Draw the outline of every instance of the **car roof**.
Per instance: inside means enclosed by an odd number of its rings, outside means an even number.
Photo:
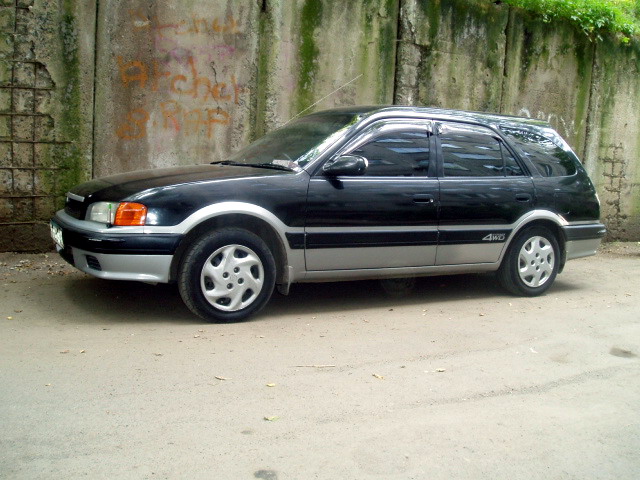
[[[425,107],[391,105],[385,106],[377,106],[349,106],[320,111],[311,115],[329,115],[333,114],[352,115],[363,121],[387,118],[391,117],[402,118],[418,118],[422,116],[440,120],[459,120],[484,125],[522,127],[533,127],[533,129],[551,129],[549,122],[536,119],[501,114]]]

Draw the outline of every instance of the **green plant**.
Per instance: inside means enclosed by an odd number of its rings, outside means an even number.
[[[502,0],[507,4],[539,14],[546,22],[555,19],[564,19],[576,25],[592,38],[601,38],[602,33],[610,33],[618,35],[623,43],[629,42],[631,38],[640,36],[640,0]]]

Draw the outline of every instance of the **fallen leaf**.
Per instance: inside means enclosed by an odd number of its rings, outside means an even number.
[[[277,416],[266,416],[265,415],[264,420],[271,422],[276,421],[280,418]]]
[[[216,376],[213,378],[215,378],[222,381],[226,380],[230,380],[230,378],[228,378],[220,376]]]
[[[274,383],[267,383],[266,386],[269,387],[274,387],[277,385]]]
[[[378,379],[384,379],[384,376],[379,375],[374,373],[372,376]]]

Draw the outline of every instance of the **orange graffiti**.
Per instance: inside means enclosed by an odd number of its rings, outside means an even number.
[[[162,23],[157,16],[150,16],[145,14],[142,10],[138,9],[129,11],[132,21],[132,26],[135,31],[146,30],[158,31],[162,35],[164,31],[177,35],[223,33],[229,33],[234,34],[239,33],[238,26],[238,22],[234,17],[230,16],[223,19],[217,17],[210,19],[199,17],[194,15],[187,20],[181,20],[176,23]]]
[[[153,66],[151,70],[151,91],[157,91],[160,87],[161,78],[167,78],[169,91],[179,96],[190,96],[195,99],[221,101],[239,103],[239,95],[244,92],[244,88],[238,84],[234,75],[231,76],[231,86],[224,82],[212,82],[210,78],[199,74],[193,57],[189,57],[187,61],[191,72],[189,77],[182,74],[174,74],[169,71],[162,71],[157,61],[153,61]],[[132,86],[137,84],[140,88],[146,88],[149,81],[149,68],[145,62],[137,60],[126,62],[121,57],[117,57],[120,79],[124,87]]]
[[[132,61],[125,63],[122,57],[118,56],[117,61],[121,80],[124,86],[126,87],[137,81],[140,87],[145,88],[149,77],[147,66],[143,61]],[[159,87],[158,79],[165,77],[169,77],[172,72],[165,71],[161,71],[158,62],[154,60],[151,79],[151,87],[152,91],[157,91]]]
[[[135,109],[127,114],[125,123],[119,126],[116,133],[119,138],[126,140],[132,140],[146,138],[149,128],[155,128],[160,127],[165,130],[171,130],[177,133],[181,132],[186,135],[196,135],[204,133],[210,140],[217,125],[227,125],[231,122],[229,113],[219,107],[188,109],[174,100],[160,103],[162,122],[159,124],[155,122],[150,122],[151,116],[149,112],[143,108]]]
[[[117,137],[127,140],[131,140],[143,138],[147,135],[147,130],[146,125],[150,117],[149,113],[144,109],[135,109],[127,114],[126,122],[116,130]]]

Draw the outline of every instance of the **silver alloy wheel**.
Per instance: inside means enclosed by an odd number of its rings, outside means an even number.
[[[522,247],[519,254],[518,267],[518,272],[521,280],[529,287],[539,287],[546,283],[552,275],[555,262],[555,256],[553,247],[547,239],[541,236],[535,236],[528,239]]]
[[[217,309],[228,312],[238,311],[252,304],[257,298],[263,288],[264,280],[264,268],[259,256],[252,250],[242,245],[232,244],[217,249],[206,261],[203,266],[200,277],[201,290],[206,300]]]

